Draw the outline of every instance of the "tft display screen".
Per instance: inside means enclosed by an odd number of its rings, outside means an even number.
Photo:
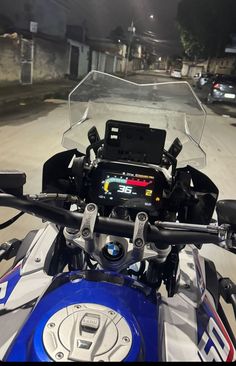
[[[128,173],[130,172],[115,173],[103,171],[102,176],[101,183],[98,196],[100,200],[104,200],[104,203],[110,204],[124,201],[132,199],[141,199],[145,201],[145,206],[151,206],[153,199],[155,178],[153,176],[138,174]]]

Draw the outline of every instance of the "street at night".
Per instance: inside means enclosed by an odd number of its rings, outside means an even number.
[[[13,1],[15,12],[6,0],[0,0],[0,289],[0,329],[7,328],[0,335],[0,362],[105,361],[236,361],[236,184],[236,28],[235,23],[236,5],[230,0],[189,0],[100,0],[83,1],[79,0]],[[23,172],[27,177],[22,189]]]
[[[69,128],[69,121],[68,104],[66,100],[50,100],[50,99],[38,105],[22,106],[16,106],[16,111],[13,113],[9,113],[0,117],[1,135],[4,136],[0,149],[1,163],[10,170],[20,170],[26,172],[27,178],[27,182],[25,188],[25,193],[35,194],[41,192],[42,176],[42,166],[49,158],[58,152],[63,151],[61,144],[63,133]],[[220,199],[236,199],[235,183],[236,177],[236,152],[235,148],[236,130],[234,126],[236,119],[232,118],[223,117],[206,106],[208,114],[206,126],[203,135],[202,146],[207,155],[207,165],[203,170],[215,183],[219,187],[220,193]],[[230,254],[212,245],[210,245],[202,250],[205,255],[210,258],[214,255],[214,260],[220,273],[236,281],[236,274],[234,270],[235,262],[235,258]],[[41,220],[25,215],[11,227],[0,234],[3,241],[11,237],[24,237],[30,229],[38,228],[42,226]],[[140,83],[161,82],[166,82],[171,80],[167,77],[154,77],[151,75],[140,74],[128,78],[132,81]],[[0,208],[2,221],[3,221],[13,216],[13,210]],[[222,262],[222,254],[225,258]],[[231,315],[231,308],[228,310]],[[5,265],[1,270],[5,270]],[[44,136],[43,141],[41,136]]]

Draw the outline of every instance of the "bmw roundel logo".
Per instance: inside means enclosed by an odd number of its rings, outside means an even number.
[[[107,259],[113,261],[118,260],[122,258],[124,254],[124,250],[122,245],[118,242],[108,242],[103,249],[103,254],[106,258]]]

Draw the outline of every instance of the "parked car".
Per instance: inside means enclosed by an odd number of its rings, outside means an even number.
[[[236,103],[236,76],[220,75],[218,75],[212,79],[212,82],[206,88],[206,94],[207,104],[211,104],[216,101],[221,102],[227,102]]]
[[[181,79],[182,77],[181,70],[175,69],[174,68],[171,72],[171,77]]]

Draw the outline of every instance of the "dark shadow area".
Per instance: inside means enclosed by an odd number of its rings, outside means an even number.
[[[228,116],[232,118],[236,118],[236,105],[235,105],[228,103],[219,103],[215,102],[214,104],[207,105],[208,109],[209,108],[215,113],[219,115],[224,116],[222,115]]]
[[[5,110],[0,112],[0,126],[11,126],[29,123],[41,117],[47,116],[50,112],[57,108],[59,105],[64,104],[63,101],[55,103],[51,101],[44,102],[42,101],[37,102],[35,101],[29,102],[25,102],[21,101],[21,102],[17,104],[14,101],[11,106],[10,103]]]

